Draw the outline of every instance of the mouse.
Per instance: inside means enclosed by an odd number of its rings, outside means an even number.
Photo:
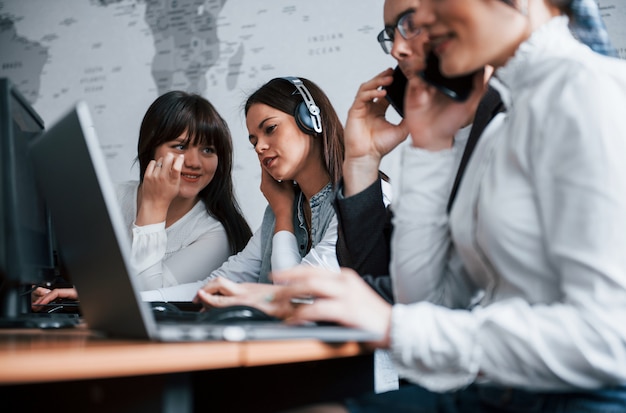
[[[216,307],[205,311],[202,316],[203,321],[221,324],[230,324],[244,322],[248,322],[267,321],[272,322],[281,321],[280,319],[270,315],[252,306],[240,305],[232,305],[234,306],[220,307]]]
[[[150,305],[152,309],[153,313],[157,314],[172,313],[180,313],[181,311],[176,305],[166,302],[156,301],[154,302],[150,302]]]

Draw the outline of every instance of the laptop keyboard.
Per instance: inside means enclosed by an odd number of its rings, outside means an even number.
[[[174,323],[183,323],[190,322],[195,323],[218,324],[232,324],[256,322],[274,322],[279,323],[283,321],[267,314],[256,308],[242,305],[217,308],[203,311],[199,311],[203,306],[190,303],[156,302],[150,302],[156,322],[161,322]]]

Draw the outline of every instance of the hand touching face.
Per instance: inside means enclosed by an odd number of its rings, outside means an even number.
[[[156,147],[153,175],[161,185],[170,184],[177,187],[176,196],[183,198],[195,198],[201,190],[205,188],[212,180],[216,172],[219,159],[213,146],[198,144],[191,144],[186,132],[175,139]],[[169,163],[170,159],[179,160],[182,156],[183,162]],[[149,163],[146,173],[150,167]],[[161,166],[160,170],[157,166]]]
[[[143,181],[139,189],[139,196],[138,211],[135,223],[140,226],[165,221],[171,206],[176,202],[179,207],[179,213],[186,213],[197,201],[199,192],[207,186],[213,178],[217,169],[218,159],[213,146],[191,145],[185,132],[176,139],[162,144],[156,148],[155,159],[149,162],[144,173]]]
[[[246,120],[250,143],[254,146],[262,168],[277,181],[298,180],[312,162],[319,163],[319,156],[312,150],[314,146],[313,137],[305,133],[299,129],[293,116],[264,104],[252,104],[247,113]]]

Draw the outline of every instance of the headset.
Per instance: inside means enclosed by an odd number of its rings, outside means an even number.
[[[294,115],[298,127],[304,132],[308,134],[318,134],[322,132],[322,126],[320,114],[320,109],[315,102],[311,94],[300,79],[296,77],[283,77],[298,89],[293,93],[298,93],[303,97],[303,102],[299,103],[296,107]]]

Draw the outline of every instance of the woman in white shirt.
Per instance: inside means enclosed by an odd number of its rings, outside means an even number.
[[[229,128],[212,104],[201,96],[180,91],[171,91],[157,98],[144,115],[139,134],[137,159],[140,167],[140,180],[122,183],[117,186],[118,197],[132,240],[131,263],[135,270],[140,288],[145,290],[187,283],[204,278],[207,273],[220,266],[230,256],[242,250],[251,236],[251,231],[240,210],[234,195],[232,180],[233,147]],[[45,304],[57,298],[77,298],[76,290],[72,289],[49,290],[41,288],[34,292],[35,304]]]
[[[626,322],[626,229],[626,123],[622,120],[626,101],[626,62],[597,54],[570,35],[567,15],[580,1],[421,0],[413,23],[428,32],[432,49],[440,58],[442,72],[449,76],[462,75],[489,64],[496,69],[490,82],[499,92],[506,108],[489,123],[471,157],[449,217],[445,210],[458,162],[452,133],[436,133],[457,128],[449,122],[451,112],[467,110],[464,104],[453,104],[415,77],[410,80],[404,109],[412,140],[402,153],[402,174],[395,200],[391,271],[397,304],[392,307],[370,291],[352,271],[344,270],[338,275],[300,267],[274,275],[275,281],[289,283],[275,299],[277,306],[287,307],[290,297],[315,296],[314,304],[296,306],[289,317],[296,322],[326,320],[366,329],[381,334],[377,347],[390,348],[401,376],[416,384],[390,393],[352,400],[329,411],[502,412],[623,412],[626,405]],[[373,88],[357,96],[355,106],[384,96]],[[433,105],[441,106],[441,118],[424,119],[419,112]]]

